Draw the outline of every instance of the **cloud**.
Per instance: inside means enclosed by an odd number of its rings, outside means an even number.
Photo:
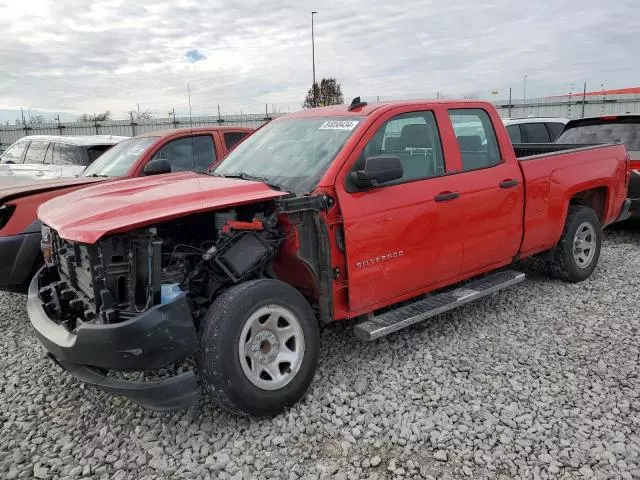
[[[584,81],[595,89],[631,86],[640,78],[640,65],[636,60],[637,20],[640,16],[640,2],[633,0],[603,3],[599,0],[543,0],[525,5],[511,0],[406,0],[402,3],[379,0],[326,1],[321,5],[300,0],[279,0],[277,9],[272,3],[255,0],[236,2],[185,0],[103,0],[97,3],[80,0],[0,0],[1,62],[0,107],[28,107],[61,111],[88,112],[110,110],[120,117],[137,104],[162,114],[174,106],[179,113],[187,111],[187,82],[190,86],[194,113],[212,113],[219,103],[223,113],[263,111],[265,104],[285,111],[299,109],[311,81],[311,10],[320,11],[315,17],[316,77],[335,76],[342,84],[346,100],[359,95],[366,97],[426,97],[477,91],[488,97],[494,88],[505,98],[511,86],[515,98],[521,95],[523,76],[527,74],[527,97],[567,93],[572,82],[578,90]],[[192,46],[206,46],[206,56]]]
[[[205,60],[207,57],[197,49],[193,49],[186,52],[185,56],[190,63],[195,63],[199,61]]]

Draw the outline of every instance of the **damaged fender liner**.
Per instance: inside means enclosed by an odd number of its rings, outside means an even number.
[[[73,334],[62,325],[49,318],[38,295],[42,268],[31,282],[28,293],[27,308],[31,323],[38,339],[49,353],[62,363],[69,363],[97,367],[101,369],[127,371],[154,370],[175,364],[196,352],[198,345],[198,339],[188,302],[185,295],[181,295],[171,302],[153,307],[128,320],[112,324],[83,324]]]

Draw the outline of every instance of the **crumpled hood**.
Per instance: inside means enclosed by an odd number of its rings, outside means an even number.
[[[0,204],[13,199],[18,198],[33,194],[41,193],[49,191],[98,182],[106,180],[105,178],[85,177],[79,177],[51,180],[38,180],[24,176],[0,176]]]
[[[87,187],[56,198],[39,207],[38,216],[44,223],[55,229],[62,238],[82,243],[94,243],[104,236],[114,233],[128,231],[155,223],[191,214],[282,197],[288,193],[273,190],[263,183],[187,172],[136,178]]]

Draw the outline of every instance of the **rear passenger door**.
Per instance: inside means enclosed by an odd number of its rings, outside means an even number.
[[[455,200],[462,212],[458,232],[463,242],[462,274],[466,276],[499,264],[509,263],[519,250],[522,237],[523,207],[523,187],[520,169],[517,162],[505,162],[501,152],[490,116],[484,109],[449,109],[449,117],[456,131],[456,124],[479,121],[487,143],[482,143],[479,136],[456,136],[462,164],[462,171],[454,175],[460,196]]]

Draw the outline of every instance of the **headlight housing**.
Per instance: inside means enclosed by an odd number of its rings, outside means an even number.
[[[46,266],[51,267],[55,265],[55,259],[53,255],[53,241],[51,229],[49,226],[43,224],[41,228],[41,248]]]

